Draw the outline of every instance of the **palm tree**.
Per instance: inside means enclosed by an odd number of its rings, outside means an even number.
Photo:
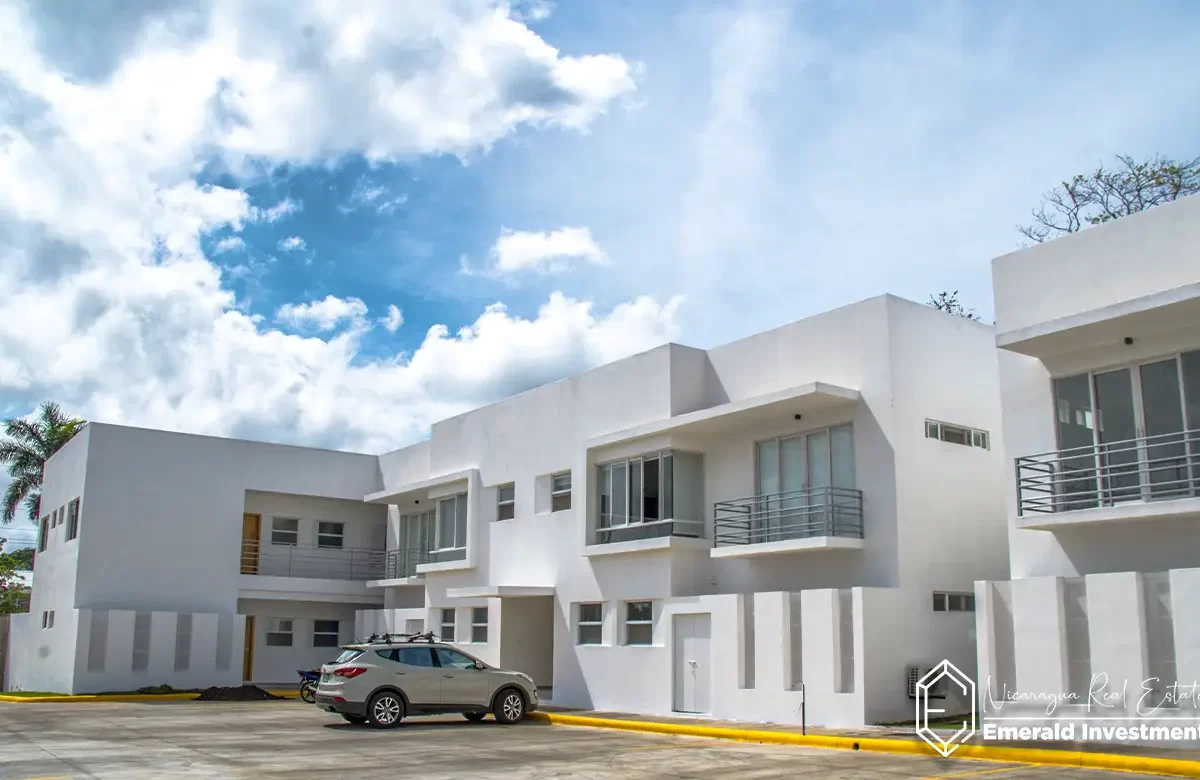
[[[7,438],[0,440],[0,463],[7,464],[11,481],[4,495],[2,521],[7,524],[13,520],[21,503],[25,503],[29,518],[36,523],[40,512],[40,492],[45,462],[71,439],[85,424],[84,420],[67,417],[56,403],[46,402],[41,405],[37,417],[31,420],[22,417],[4,420],[4,433]]]

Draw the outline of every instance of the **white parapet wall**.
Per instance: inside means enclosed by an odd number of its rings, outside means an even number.
[[[1200,677],[1200,608],[1194,596],[1200,589],[1200,569],[1177,569],[1164,572],[1109,572],[1076,577],[1038,577],[1006,582],[979,582],[976,586],[976,618],[979,640],[978,692],[983,717],[1029,718],[1029,724],[1047,722],[1052,718],[1139,722],[1184,717],[1193,725],[1200,712],[1195,696]],[[1180,694],[1174,702],[1163,699],[1174,684]]]

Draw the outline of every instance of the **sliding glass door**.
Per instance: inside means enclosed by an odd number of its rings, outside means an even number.
[[[1200,476],[1200,448],[1196,432],[1200,425],[1200,350],[1122,368],[1061,378],[1054,381],[1057,429],[1060,453],[1054,482],[1060,510],[1197,495]]]
[[[752,541],[759,542],[824,535],[837,507],[837,488],[854,489],[855,474],[852,425],[845,424],[785,438],[762,441],[757,444],[757,496],[751,531]]]

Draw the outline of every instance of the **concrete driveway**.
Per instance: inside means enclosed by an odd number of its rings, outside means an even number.
[[[869,780],[915,780],[919,778],[962,778],[970,780],[1096,779],[1133,780],[1149,776],[877,754],[749,744],[529,723],[504,728],[490,721],[473,725],[458,717],[417,718],[390,732],[351,726],[298,701],[242,704],[185,702],[53,704],[0,704],[0,778],[54,780],[72,778],[355,778],[359,780],[402,778],[721,778],[837,778]]]

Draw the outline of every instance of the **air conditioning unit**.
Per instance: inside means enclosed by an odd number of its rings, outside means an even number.
[[[931,666],[911,665],[906,668],[906,682],[909,699],[917,699],[917,686],[920,680],[933,670]],[[929,690],[929,698],[936,699],[946,699],[945,689],[946,681],[943,677],[937,681]]]

